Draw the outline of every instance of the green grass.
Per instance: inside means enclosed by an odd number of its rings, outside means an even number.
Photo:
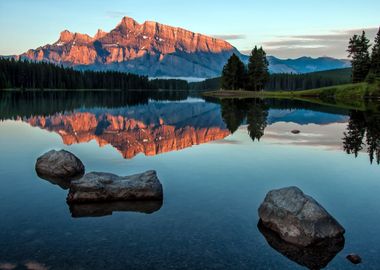
[[[236,91],[232,90],[222,90],[202,93],[204,96],[215,97],[223,99],[224,98],[270,98],[293,99],[311,102],[320,104],[336,106],[337,107],[351,109],[363,109],[366,105],[366,101],[369,100],[380,99],[380,87],[376,84],[359,83],[357,84],[349,84],[301,91],[268,91],[256,92],[240,90]]]

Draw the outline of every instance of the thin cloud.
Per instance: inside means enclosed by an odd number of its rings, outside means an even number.
[[[364,29],[353,29],[342,31],[336,30],[326,34],[282,36],[277,36],[276,40],[264,42],[263,45],[269,54],[272,54],[281,57],[295,57],[304,55],[315,56],[320,56],[324,55],[333,56],[341,58],[346,58],[347,56],[346,50],[348,43],[350,37],[355,34],[359,34],[364,30],[366,33],[368,38],[372,41],[378,30],[378,28],[366,28]]]
[[[107,17],[110,18],[121,18],[128,15],[126,12],[120,11],[107,11],[106,14]]]
[[[214,38],[226,40],[234,40],[245,39],[246,37],[246,35],[240,34],[225,34],[223,35],[213,35]]]

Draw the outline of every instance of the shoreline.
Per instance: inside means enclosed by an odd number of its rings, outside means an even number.
[[[242,90],[222,90],[212,91],[201,93],[205,97],[209,97],[223,99],[234,99],[257,98],[264,99],[268,98],[296,100],[309,102],[324,105],[348,109],[363,110],[373,104],[380,104],[380,87],[374,84],[360,83],[355,84],[348,84],[309,90],[293,91],[264,91],[258,92]]]

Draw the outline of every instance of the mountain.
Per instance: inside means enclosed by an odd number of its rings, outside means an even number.
[[[273,56],[268,56],[269,68],[271,73],[309,73],[313,72],[329,70],[346,68],[351,66],[349,60],[342,60],[329,57],[318,57],[320,58],[303,57],[295,59],[280,59]]]
[[[222,68],[233,52],[246,59],[237,49],[227,42],[223,40],[188,31],[184,29],[161,24],[156,22],[147,21],[141,24],[128,17],[124,17],[120,23],[110,32],[99,31],[92,37],[86,34],[74,33],[67,30],[61,32],[59,39],[53,44],[40,47],[34,50],[30,50],[20,56],[21,58],[39,61],[46,61],[73,67],[83,70],[113,70],[128,72],[156,77],[166,76],[173,77],[196,77],[203,78],[219,76]]]
[[[220,76],[223,67],[232,53],[236,54],[247,64],[248,56],[241,53],[229,43],[223,40],[196,33],[180,28],[149,21],[140,24],[131,18],[125,16],[116,27],[109,32],[99,30],[94,36],[78,33],[73,33],[67,30],[61,32],[59,39],[54,43],[30,50],[17,57],[37,61],[46,61],[71,67],[81,70],[93,70],[100,71],[113,70],[157,77],[175,77],[210,78]],[[349,67],[350,63],[346,60],[342,60],[326,57],[315,58],[303,57],[296,59],[279,59],[273,56],[268,56],[270,72],[275,73],[304,73]]]

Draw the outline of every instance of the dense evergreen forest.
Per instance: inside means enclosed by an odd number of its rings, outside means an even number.
[[[19,60],[0,58],[0,89],[14,88],[23,89],[120,89],[124,90],[133,89],[151,89],[152,87],[149,82],[148,77],[125,73],[110,71],[105,72],[83,71],[77,71],[71,68],[67,68],[48,63],[40,62],[32,62],[24,60]]]
[[[265,90],[270,91],[292,91],[313,89],[330,86],[350,83],[352,79],[351,76],[352,69],[350,68],[340,69],[324,71],[302,74],[271,74],[269,81],[265,86]]]
[[[215,78],[207,79],[206,80],[199,82],[193,82],[189,83],[189,89],[192,90],[217,90],[221,88],[221,78],[219,77]]]
[[[351,68],[347,68],[345,69],[340,69],[325,71],[302,74],[271,74],[267,83],[264,89],[268,91],[290,91],[305,90],[336,85],[350,83],[352,79],[351,76]],[[218,78],[208,79],[202,82],[190,83],[189,86],[190,89],[206,90],[217,90],[221,88],[221,77]]]
[[[187,81],[178,79],[154,79],[150,81],[151,88],[155,89],[172,90],[189,90],[189,84]]]

